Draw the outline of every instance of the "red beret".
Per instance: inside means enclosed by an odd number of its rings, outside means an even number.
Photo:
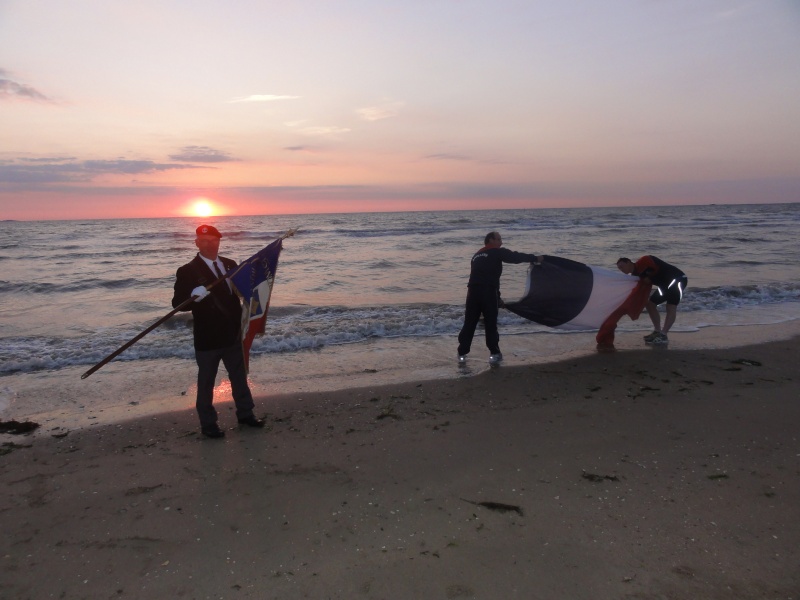
[[[215,227],[209,225],[201,224],[196,230],[196,235],[208,235],[215,236],[221,239],[222,235]]]

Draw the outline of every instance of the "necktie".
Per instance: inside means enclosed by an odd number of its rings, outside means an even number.
[[[223,274],[220,269],[217,262],[213,261],[214,268],[216,272],[218,278],[222,278]],[[230,285],[226,279],[225,283],[228,288],[229,294],[231,293]]]

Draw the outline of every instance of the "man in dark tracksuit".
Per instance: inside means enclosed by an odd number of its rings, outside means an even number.
[[[240,335],[242,308],[238,296],[232,291],[229,281],[223,281],[206,291],[205,287],[236,267],[235,261],[218,255],[221,234],[214,226],[201,225],[197,228],[195,244],[200,251],[194,259],[177,270],[172,306],[177,307],[189,298],[195,298],[184,310],[192,312],[195,355],[198,368],[196,407],[200,422],[202,435],[212,438],[223,438],[225,433],[217,425],[217,412],[213,405],[213,392],[216,377],[221,360],[228,372],[239,424],[254,427],[264,427],[264,420],[256,418],[253,414],[254,403],[248,383]]]
[[[529,262],[537,262],[541,265],[541,259],[535,255],[516,252],[502,248],[502,238],[498,232],[491,232],[485,236],[485,246],[473,255],[466,302],[464,324],[458,337],[458,355],[459,363],[464,363],[470,350],[476,327],[482,314],[484,318],[486,344],[490,351],[490,362],[494,364],[502,360],[499,344],[499,336],[497,328],[498,309],[502,304],[499,287],[503,263],[519,264]]]

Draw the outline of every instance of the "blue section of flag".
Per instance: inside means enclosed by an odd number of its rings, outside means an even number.
[[[542,264],[531,267],[525,296],[519,302],[506,302],[506,308],[523,317],[549,327],[559,327],[575,319],[587,305],[593,289],[593,273],[591,268],[582,263],[559,257],[547,256]]]
[[[274,278],[280,253],[282,249],[282,240],[278,239],[239,265],[230,280],[246,306],[250,307],[250,319],[259,318],[268,306],[269,298],[258,297],[262,282],[269,282],[271,287],[271,280]]]
[[[255,337],[264,333],[271,294],[279,257],[282,247],[282,238],[272,243],[241,264],[229,278],[236,292],[243,299],[243,304],[241,332],[243,351],[246,367],[249,371],[249,355],[251,346]]]

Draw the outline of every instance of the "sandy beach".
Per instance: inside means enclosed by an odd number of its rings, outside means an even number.
[[[34,435],[1,435],[2,598],[259,598],[404,599],[409,598],[800,599],[800,459],[797,360],[800,337],[727,349],[633,350],[568,359],[558,363],[504,366],[468,377],[260,397],[258,413],[268,419],[268,430],[239,430],[229,403],[220,404],[223,441],[200,438],[192,408],[78,430],[41,429]]]

